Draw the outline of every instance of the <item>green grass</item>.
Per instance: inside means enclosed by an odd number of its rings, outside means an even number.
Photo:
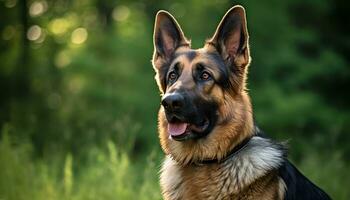
[[[346,189],[350,185],[350,181],[349,166],[342,158],[342,154],[339,152],[334,152],[333,153],[331,149],[330,152],[322,154],[313,150],[309,150],[307,154],[305,154],[303,158],[297,166],[302,172],[305,175],[317,185],[323,189],[334,199],[344,200],[349,199],[350,195],[350,190]]]
[[[72,154],[68,154],[62,159],[56,155],[48,160],[33,159],[31,156],[31,145],[25,144],[16,144],[10,140],[7,134],[4,134],[0,145],[0,199],[7,200],[39,200],[43,199],[48,200],[60,200],[65,199],[69,200],[110,199],[133,199],[148,200],[161,199],[158,183],[158,165],[155,160],[157,156],[155,152],[151,152],[144,162],[140,162],[132,161],[126,153],[120,152],[113,142],[109,141],[105,144],[105,149],[93,148],[87,154],[88,158],[84,165],[80,165],[75,160]]]

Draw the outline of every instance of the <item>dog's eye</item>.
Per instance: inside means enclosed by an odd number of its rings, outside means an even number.
[[[178,75],[174,72],[170,72],[168,76],[169,81],[173,82],[174,81],[177,79]]]
[[[206,73],[205,71],[201,73],[200,78],[202,80],[208,80],[212,77],[211,76],[207,71]]]

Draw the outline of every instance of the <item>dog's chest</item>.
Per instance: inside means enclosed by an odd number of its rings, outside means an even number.
[[[273,148],[264,148],[257,150],[249,147],[243,151],[238,155],[222,163],[216,164],[193,165],[181,166],[175,161],[169,157],[164,160],[160,181],[163,195],[165,200],[186,199],[186,200],[199,199],[215,200],[222,199],[279,199],[283,196],[284,188],[282,182],[274,172],[278,167],[282,161],[282,155],[280,151],[273,150]]]
[[[233,194],[237,191],[236,187],[236,183],[232,177],[232,172],[222,169],[218,166],[195,166],[180,168],[176,165],[171,168],[166,170],[162,174],[162,185],[164,186],[163,190],[165,195],[169,199],[228,199],[228,194]]]
[[[236,190],[234,180],[232,176],[231,172],[221,169],[218,167],[196,167],[189,169],[185,169],[183,174],[184,182],[184,190],[185,188],[184,195],[185,195],[184,199],[228,199],[230,194],[234,194]],[[198,170],[197,168],[202,168]]]
[[[252,178],[256,175],[248,171],[244,172],[242,171],[238,172],[237,169],[230,164],[222,165],[200,166],[194,166],[182,168],[178,166],[171,160],[167,160],[164,164],[168,167],[162,171],[161,178],[161,184],[164,198],[167,200],[184,199],[189,200],[200,199],[213,200],[256,199],[277,199],[279,188],[278,178],[272,174],[267,175],[263,175],[259,178]]]

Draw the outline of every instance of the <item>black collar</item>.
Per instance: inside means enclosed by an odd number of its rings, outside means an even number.
[[[240,143],[234,147],[231,151],[227,153],[225,157],[219,160],[217,158],[213,159],[207,159],[195,162],[195,164],[204,165],[202,164],[207,164],[222,163],[236,155],[238,153],[247,146],[247,145],[252,137],[249,137],[245,139]]]

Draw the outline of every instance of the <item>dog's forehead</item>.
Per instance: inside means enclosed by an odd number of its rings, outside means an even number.
[[[197,49],[183,48],[179,48],[175,53],[175,57],[173,62],[176,63],[180,62],[182,64],[186,66],[195,66],[192,64],[200,63],[208,65],[216,65],[220,63],[220,60],[218,55],[217,52],[211,50],[206,48]]]

